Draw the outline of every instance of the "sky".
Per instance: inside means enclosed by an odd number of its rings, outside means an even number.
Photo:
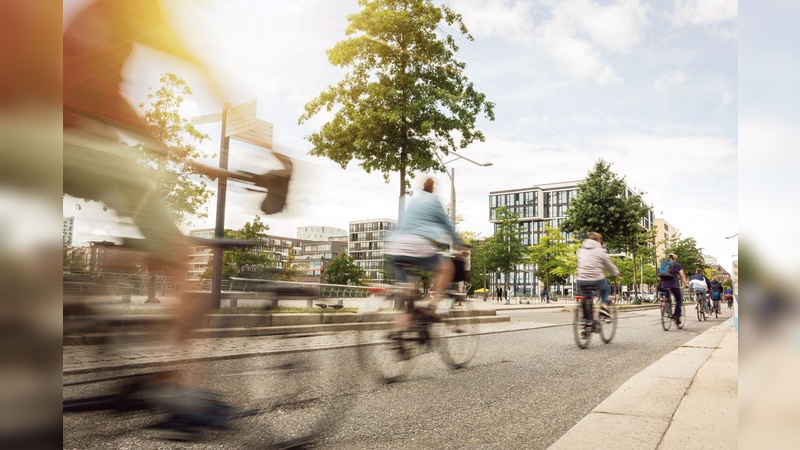
[[[475,41],[453,33],[460,48],[455,57],[466,63],[465,75],[495,106],[495,121],[480,116],[476,125],[487,138],[457,153],[480,163],[491,162],[486,168],[461,159],[446,166],[455,169],[456,209],[463,218],[457,229],[491,236],[492,225],[488,220],[489,192],[583,179],[601,157],[652,205],[656,215],[665,219],[729,271],[738,252],[738,237],[726,238],[739,233],[739,16],[737,0],[613,1],[571,0],[545,1],[459,0],[444,2],[461,15]],[[285,212],[261,218],[275,235],[294,237],[298,226],[323,225],[347,229],[349,221],[373,218],[398,218],[399,177],[391,173],[388,185],[380,173],[366,173],[354,160],[345,169],[323,158],[308,156],[311,146],[305,138],[332,117],[323,113],[298,126],[304,105],[346,73],[328,62],[325,52],[346,37],[347,15],[358,11],[357,0],[227,1],[165,0],[165,16],[213,75],[213,83],[194,67],[138,47],[127,66],[123,92],[133,105],[145,100],[148,88],[157,86],[160,73],[173,72],[185,79],[196,93],[184,103],[185,118],[219,112],[224,101],[238,104],[257,99],[257,118],[273,123],[274,149],[295,158],[295,171]],[[97,205],[85,204],[75,211],[76,199],[66,198],[63,215],[75,217],[75,244],[121,234],[135,234],[135,230]],[[242,188],[228,188],[225,228],[238,229],[258,213],[258,198]],[[277,167],[268,151],[231,140],[230,168],[254,171]],[[784,143],[796,133],[786,122],[776,123],[756,114],[754,133],[747,133],[748,144],[767,136]],[[219,124],[208,124],[198,127],[213,138],[201,147],[212,154],[219,151]],[[436,172],[436,190],[445,204],[450,201],[450,177]],[[209,218],[184,226],[184,230],[214,226],[215,202],[209,203]],[[65,23],[86,0],[65,0]],[[419,190],[423,175],[412,180],[412,190]],[[777,245],[767,239],[762,245]]]

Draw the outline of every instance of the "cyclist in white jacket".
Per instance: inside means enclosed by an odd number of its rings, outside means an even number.
[[[600,313],[608,315],[608,306],[610,302],[608,298],[610,291],[610,286],[606,278],[604,270],[608,271],[612,276],[619,276],[621,273],[611,260],[606,250],[602,245],[603,240],[601,234],[594,232],[589,232],[586,239],[582,243],[577,255],[577,286],[582,295],[588,295],[583,291],[589,291],[595,288],[599,291],[601,302]]]

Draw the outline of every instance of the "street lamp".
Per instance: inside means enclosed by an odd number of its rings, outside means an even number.
[[[451,168],[451,172],[446,172],[451,181],[451,189],[450,210],[450,214],[451,220],[455,225],[456,221],[456,211],[455,204],[456,198],[454,180],[454,168]],[[492,166],[494,163],[488,162],[480,163],[451,151],[449,153],[457,157],[447,162],[442,162],[443,166],[447,164],[451,163],[459,159],[463,159],[472,163],[479,166],[485,167]]]

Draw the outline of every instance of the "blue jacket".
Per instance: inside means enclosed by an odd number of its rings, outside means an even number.
[[[439,199],[435,194],[424,191],[420,191],[408,205],[396,228],[394,233],[403,233],[419,235],[442,244],[450,244],[452,237],[453,245],[464,245],[457,234],[454,226],[445,212],[444,208]]]

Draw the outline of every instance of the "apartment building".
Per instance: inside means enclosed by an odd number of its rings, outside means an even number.
[[[347,242],[335,241],[327,240],[329,241],[314,241],[303,244],[301,254],[296,256],[295,261],[298,266],[298,281],[320,282],[325,283],[325,271],[332,260],[336,258],[339,254],[347,252]]]
[[[384,257],[385,240],[389,232],[396,227],[396,220],[381,218],[353,221],[349,222],[349,232],[348,253],[365,274],[366,277],[376,282],[383,280],[383,274],[386,263]]]
[[[64,246],[71,246],[73,241],[74,225],[74,216],[70,216],[72,217],[67,217],[63,218],[62,237]]]
[[[497,209],[503,207],[519,216],[519,232],[523,245],[529,246],[536,245],[545,233],[545,226],[558,227],[567,216],[566,212],[571,201],[576,198],[579,192],[578,185],[581,181],[566,181],[498,191],[489,192],[489,220],[497,229],[501,221],[497,220]],[[491,276],[491,287],[508,284],[511,296],[526,296],[537,295],[543,284],[534,277],[534,267],[520,266],[506,279],[504,274]],[[651,209],[642,221],[642,226],[649,230],[653,225],[654,217]],[[555,287],[559,293],[571,293],[571,283],[566,286]],[[626,187],[625,197],[634,195],[634,191]],[[568,234],[564,233],[565,238],[572,237]]]
[[[665,252],[668,247],[670,242],[674,239],[677,233],[677,229],[663,218],[656,218],[654,221],[654,226],[656,230],[656,260],[661,261],[666,256]]]
[[[300,239],[312,241],[327,241],[334,238],[341,240],[342,236],[346,242],[347,234],[347,230],[339,228],[327,226],[303,226],[297,228],[297,238]]]

